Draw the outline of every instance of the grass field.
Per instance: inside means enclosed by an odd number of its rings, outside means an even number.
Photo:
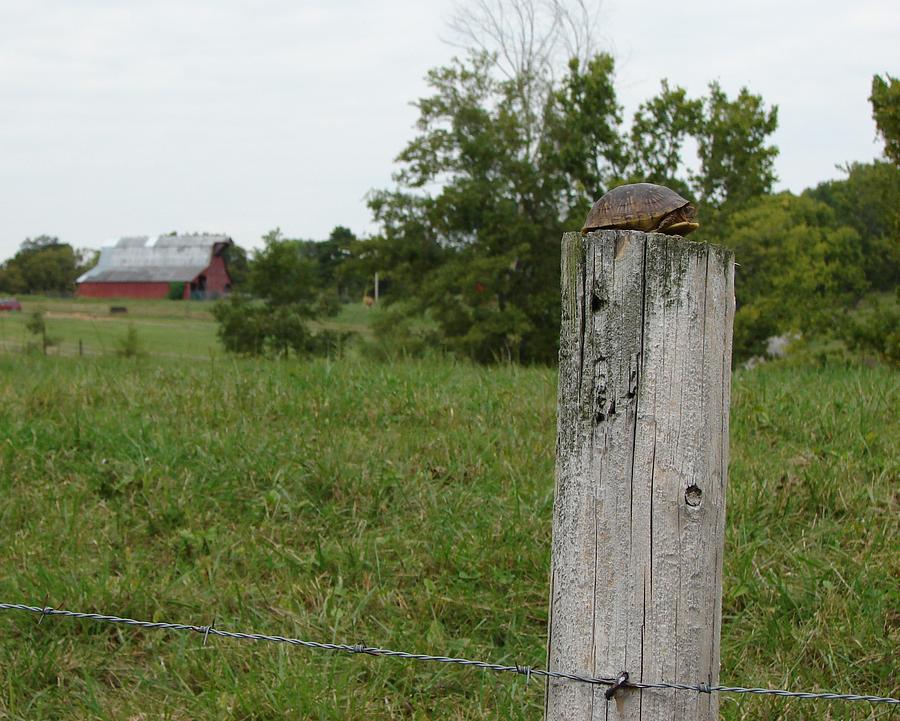
[[[16,350],[40,343],[38,338],[28,332],[25,325],[31,314],[39,310],[44,312],[48,336],[56,342],[48,350],[48,354],[73,356],[79,354],[79,344],[84,355],[93,356],[115,354],[122,343],[130,325],[136,329],[142,354],[163,357],[182,357],[202,360],[224,352],[216,333],[217,326],[211,314],[212,303],[203,301],[170,301],[52,298],[37,296],[20,297],[23,311],[0,313],[0,350]],[[356,333],[365,338],[370,337],[370,320],[379,310],[365,308],[361,304],[343,305],[338,316],[313,325]],[[123,314],[111,314],[110,306],[124,306],[128,311]]]
[[[0,353],[0,564],[0,600],[102,612],[219,627],[544,666],[555,431],[555,370],[508,367],[482,368],[440,360],[385,365],[354,360],[277,363],[208,355],[202,362],[157,358],[62,358]],[[724,605],[722,682],[898,695],[897,650],[900,641],[898,523],[898,375],[884,367],[801,368],[769,365],[735,374]],[[54,618],[43,620],[9,612],[0,615],[0,719],[112,719],[372,719],[541,719],[543,684],[473,670],[367,657],[348,657],[276,646],[149,631]],[[884,719],[888,707],[726,696],[721,707],[725,719]]]

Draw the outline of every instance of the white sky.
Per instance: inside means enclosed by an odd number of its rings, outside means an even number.
[[[416,113],[409,103],[427,92],[422,78],[429,68],[445,63],[457,51],[441,42],[452,0],[395,0],[379,3],[349,0],[0,0],[0,260],[14,254],[23,238],[48,233],[79,247],[98,247],[117,235],[202,231],[228,232],[241,246],[254,247],[264,232],[278,225],[289,237],[324,238],[338,223],[363,234],[374,230],[364,197],[370,189],[389,186],[394,158],[414,132]],[[735,4],[726,0],[606,0],[600,17],[601,41],[618,61],[617,88],[628,117],[641,101],[656,93],[663,76],[699,95],[708,82],[717,78],[731,96],[744,84],[779,109],[777,186],[795,191],[840,174],[834,164],[854,160],[867,161],[881,154],[867,98],[873,73],[900,75],[900,3],[895,0],[757,0]]]

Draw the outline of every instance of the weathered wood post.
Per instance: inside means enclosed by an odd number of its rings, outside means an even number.
[[[625,670],[634,682],[718,683],[732,326],[734,309],[732,252],[663,234],[603,230],[586,235],[567,233],[562,246],[562,318],[560,351],[557,459],[548,655],[549,669],[609,678]],[[622,689],[608,702],[604,687],[551,678],[546,695],[546,721],[612,719],[651,721],[716,721],[718,697],[693,691]]]

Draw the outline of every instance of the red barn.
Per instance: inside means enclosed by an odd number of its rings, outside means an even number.
[[[182,298],[214,298],[230,291],[232,283],[222,254],[233,241],[228,236],[197,234],[148,237],[142,236],[121,238],[112,245],[102,248],[98,264],[78,278],[76,294],[82,297],[107,297],[161,299],[169,297],[171,291],[183,285]]]

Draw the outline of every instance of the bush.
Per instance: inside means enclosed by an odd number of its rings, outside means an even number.
[[[900,305],[884,306],[876,301],[868,312],[864,311],[852,316],[847,316],[845,321],[839,328],[839,335],[850,350],[876,354],[888,362],[894,364],[900,364]]]
[[[244,296],[232,295],[229,299],[217,302],[213,309],[213,314],[219,324],[218,334],[227,351],[245,355],[269,355],[287,357],[292,353],[297,356],[316,355],[330,355],[345,344],[352,333],[337,334],[325,330],[314,335],[308,325],[311,315],[309,306],[302,304],[270,305],[251,300]]]
[[[171,282],[169,285],[169,289],[167,297],[170,300],[182,300],[184,296],[184,291],[186,284],[185,282]]]
[[[400,357],[408,357],[421,358],[442,349],[440,336],[433,324],[423,317],[409,315],[409,310],[403,303],[397,303],[379,311],[373,321],[372,326],[376,340],[370,348],[370,353],[383,360],[394,360]]]
[[[137,330],[133,323],[129,323],[125,336],[119,340],[118,345],[117,352],[120,356],[130,358],[138,357],[143,354],[141,343],[138,334]]]

